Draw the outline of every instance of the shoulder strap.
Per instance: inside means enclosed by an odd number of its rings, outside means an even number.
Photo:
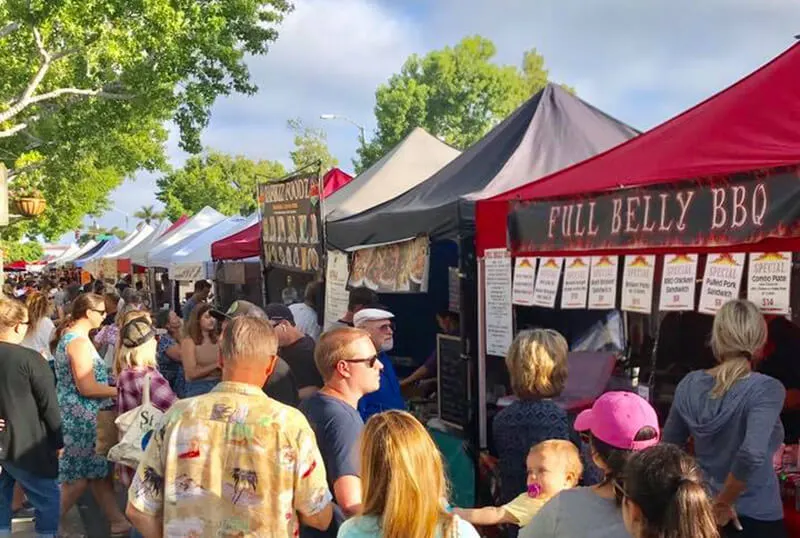
[[[144,382],[143,391],[142,405],[150,405],[151,401],[151,396],[150,392],[151,386],[151,374],[149,371],[145,376]]]

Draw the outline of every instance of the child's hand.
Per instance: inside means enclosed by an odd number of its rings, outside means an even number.
[[[451,511],[452,514],[457,515],[460,519],[465,519],[465,515],[464,511],[460,508],[456,507],[452,507],[450,511]]]

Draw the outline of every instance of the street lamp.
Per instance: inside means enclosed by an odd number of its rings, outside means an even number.
[[[331,114],[321,114],[319,119],[326,120],[340,120],[345,121],[353,125],[359,129],[360,135],[360,142],[362,147],[366,145],[365,134],[365,128],[361,125],[348,117],[343,115]]]

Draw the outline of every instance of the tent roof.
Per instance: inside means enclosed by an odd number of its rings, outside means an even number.
[[[459,151],[449,146],[418,126],[413,130],[397,145],[378,161],[343,187],[324,200],[325,219],[329,222],[340,220],[363,212],[386,202],[406,192],[422,182],[435,172],[459,155]]]
[[[151,234],[153,233],[154,229],[153,227],[143,222],[143,224],[126,237],[124,240],[113,249],[102,257],[113,259],[118,258],[139,244]]]
[[[211,208],[206,206],[180,226],[165,233],[143,249],[136,249],[136,256],[131,252],[131,261],[135,264],[148,267],[167,267],[168,262],[161,258],[160,253],[182,241],[186,238],[225,219],[224,215]]]
[[[607,152],[536,182],[521,186],[479,204],[479,249],[505,246],[508,202],[512,200],[531,200],[593,193],[777,167],[800,162],[800,55],[800,44],[795,44],[782,54],[742,80],[640,136]]]
[[[213,260],[239,260],[254,257],[260,255],[261,222],[259,221],[245,229],[216,241],[211,244],[211,256]]]
[[[175,229],[178,222],[172,224],[166,220],[160,222],[154,231],[150,235],[137,245],[133,247],[120,257],[122,259],[128,259],[135,264],[134,258],[140,259],[144,256],[157,244],[159,239],[171,231]],[[182,222],[184,223],[178,224],[178,227],[183,225],[186,221]]]
[[[363,244],[376,244],[400,240],[423,234],[436,238],[456,239],[460,222],[469,224],[474,220],[473,201],[499,193],[514,186],[537,179],[619,144],[635,136],[637,131],[567,92],[558,85],[549,84],[457,158],[416,187],[389,202],[341,222],[328,223],[328,240],[335,247],[344,249]]]
[[[353,176],[350,175],[338,168],[334,167],[325,174],[323,178],[323,198],[328,198],[335,192],[349,183],[353,180]]]
[[[65,251],[55,258],[49,261],[49,264],[53,264],[55,265],[63,263],[63,262],[79,252],[81,248],[76,243],[72,243]]]
[[[68,263],[73,261],[79,258],[84,255],[97,246],[98,242],[92,239],[85,244],[76,251],[69,255],[57,261],[57,263],[62,264]]]
[[[100,242],[92,249],[79,258],[72,261],[76,266],[81,267],[84,263],[93,259],[105,252],[119,243],[119,239],[114,237]]]
[[[187,238],[171,247],[160,252],[156,261],[165,262],[169,265],[210,262],[212,261],[211,246],[214,241],[240,231],[248,226],[258,222],[258,215],[254,214],[248,217],[236,216],[227,218]]]

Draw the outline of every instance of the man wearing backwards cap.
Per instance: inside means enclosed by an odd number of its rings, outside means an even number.
[[[571,538],[581,536],[603,538],[630,538],[624,524],[621,510],[616,501],[616,489],[625,487],[621,484],[623,468],[630,454],[658,444],[660,436],[657,414],[648,402],[633,392],[607,392],[597,399],[591,409],[585,410],[578,415],[574,425],[576,431],[587,433],[594,462],[605,473],[605,479],[596,486],[564,490],[548,502],[538,513],[529,525],[521,529],[518,538]]]
[[[264,392],[270,397],[286,405],[297,407],[300,400],[296,381],[287,362],[280,357],[277,357],[274,369],[263,388]],[[239,300],[233,302],[227,311],[211,310],[210,314],[220,322],[223,333],[227,323],[236,317],[243,316],[268,320],[266,313],[258,306],[248,301]]]
[[[371,415],[392,409],[405,410],[405,403],[402,397],[398,380],[387,352],[393,348],[393,329],[391,320],[395,318],[393,314],[380,305],[373,305],[357,312],[353,318],[354,326],[365,330],[369,333],[375,347],[379,354],[379,360],[384,366],[380,374],[380,387],[378,391],[363,396],[359,402],[358,409],[365,423]]]

